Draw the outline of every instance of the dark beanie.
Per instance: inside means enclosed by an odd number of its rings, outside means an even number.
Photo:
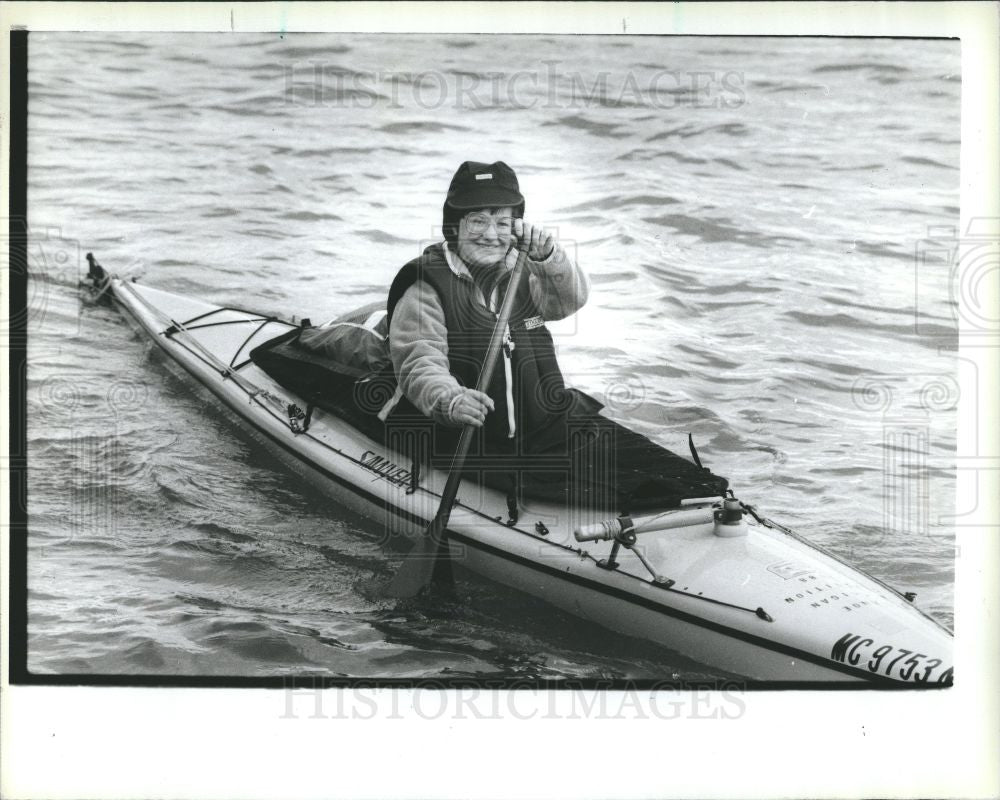
[[[442,226],[445,239],[452,247],[457,239],[459,221],[470,211],[483,209],[511,207],[515,218],[523,217],[525,202],[520,192],[516,174],[508,165],[501,161],[489,163],[465,161],[458,169],[452,179],[443,208]]]

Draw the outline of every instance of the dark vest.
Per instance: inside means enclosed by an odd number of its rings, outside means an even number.
[[[487,440],[497,445],[508,444],[524,451],[530,450],[531,437],[564,418],[572,400],[566,389],[557,361],[551,335],[543,323],[541,314],[531,297],[526,274],[516,295],[509,326],[514,347],[511,352],[512,392],[514,402],[515,442],[509,440],[507,389],[503,351],[500,356],[487,392],[495,402],[495,410],[488,415],[484,427]],[[471,278],[456,276],[449,267],[440,243],[427,248],[421,256],[405,265],[395,277],[390,288],[387,307],[390,326],[395,307],[406,290],[418,280],[423,280],[437,292],[444,312],[448,332],[449,370],[463,387],[475,388],[480,370],[496,321],[496,315],[483,305],[478,287]],[[499,282],[497,297],[502,298],[509,282],[509,275]]]

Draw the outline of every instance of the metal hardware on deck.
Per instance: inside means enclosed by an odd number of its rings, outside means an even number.
[[[651,584],[660,588],[669,588],[674,585],[675,581],[664,577],[655,571],[646,558],[634,547],[637,541],[637,537],[631,519],[627,517],[620,517],[624,524],[627,520],[627,527],[619,532],[614,537],[614,544],[608,558],[596,562],[600,568],[610,571],[615,570],[619,565],[617,558],[621,547],[624,547],[632,552],[650,573],[653,579]]]
[[[738,499],[733,498],[724,500],[723,508],[718,510],[715,515],[716,520],[726,524],[738,523],[742,518],[742,511]]]
[[[608,558],[598,561],[598,566],[607,570],[614,570],[620,565],[616,558],[622,545],[630,548],[636,542],[636,535],[630,528],[627,532],[621,531],[614,536],[614,544]]]
[[[799,537],[790,529],[770,519],[763,517],[758,511],[756,506],[749,504],[741,503],[741,507],[755,519],[761,525],[770,529],[777,530],[797,538]]]
[[[405,494],[414,494],[419,486],[421,465],[419,460],[417,458],[413,458],[411,463],[410,478],[409,484]],[[501,517],[497,517],[498,522]]]
[[[543,522],[539,521],[535,523],[535,531],[542,536],[546,536],[550,533],[549,529],[545,526]]]
[[[92,253],[86,253],[86,259],[89,265],[87,277],[92,281],[94,290],[97,290],[94,300],[98,301],[106,294],[112,283],[111,275],[105,271],[103,267],[97,262]]]
[[[756,616],[765,621],[770,622],[774,621],[772,617],[761,607],[758,607],[755,611]]]
[[[631,550],[637,539],[632,520],[626,516],[618,517],[619,529],[613,536],[614,544],[608,558],[598,561],[598,566],[609,571],[617,568],[620,565],[616,558],[622,545]]]
[[[723,502],[724,497],[718,496],[707,496],[709,497],[689,498],[681,499],[678,506],[685,507],[703,505],[714,505]]]
[[[509,494],[506,499],[508,515],[508,519],[505,524],[509,527],[515,526],[519,518],[519,512],[517,502],[516,494]]]
[[[627,529],[640,533],[712,523],[714,519],[712,507],[699,507],[697,508],[679,508],[644,517],[631,518],[623,515],[614,519],[577,527],[573,532],[577,541],[613,540],[617,534]]]
[[[917,592],[909,591],[911,592],[906,592],[902,595],[907,601],[912,602],[917,598]]]
[[[100,300],[108,291],[111,286],[112,281],[109,275],[104,278],[103,283],[99,285],[97,294],[95,296],[95,301]]]
[[[630,548],[634,554],[646,568],[650,573],[653,578],[653,583],[664,588],[668,588],[676,582],[666,578],[655,571],[650,563],[646,559],[641,552],[633,548]]]
[[[616,559],[621,543],[616,541],[612,549],[611,553],[607,559],[602,559],[597,562],[597,566],[603,569],[610,571],[616,570],[620,563]]]
[[[308,429],[309,419],[309,415],[294,403],[287,404],[287,412],[290,430],[296,434],[304,433]]]
[[[714,526],[713,533],[717,536],[726,538],[746,536],[748,532],[747,525],[743,519],[744,507],[737,498],[733,497],[724,500],[722,508],[717,509],[714,513]]]
[[[88,263],[88,277],[92,280],[97,280],[101,279],[106,275],[105,271],[97,261],[92,252],[88,252],[85,257]]]

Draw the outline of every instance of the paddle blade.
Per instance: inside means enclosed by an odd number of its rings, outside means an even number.
[[[453,584],[453,579],[448,545],[443,533],[443,526],[435,519],[407,557],[389,585],[386,594],[399,599],[410,599],[433,588],[440,590],[449,590]]]

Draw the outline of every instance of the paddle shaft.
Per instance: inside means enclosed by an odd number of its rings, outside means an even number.
[[[475,390],[487,394],[496,367],[505,332],[508,326],[516,293],[516,288],[524,270],[527,253],[526,244],[519,252],[517,261],[512,274],[482,366]],[[443,516],[446,523],[461,480],[462,468],[477,427],[468,422],[463,428],[450,468],[449,474],[442,497],[442,503],[437,516]]]
[[[444,534],[461,481],[464,465],[476,428],[472,423],[466,423],[463,427],[452,461],[437,513],[426,531],[421,544],[401,567],[390,587],[390,593],[403,597],[413,596],[433,581],[450,580],[450,566],[446,554],[448,545]],[[486,393],[490,385],[516,297],[517,289],[525,269],[529,243],[523,240],[519,245],[517,258],[480,371],[476,387],[477,391]]]

